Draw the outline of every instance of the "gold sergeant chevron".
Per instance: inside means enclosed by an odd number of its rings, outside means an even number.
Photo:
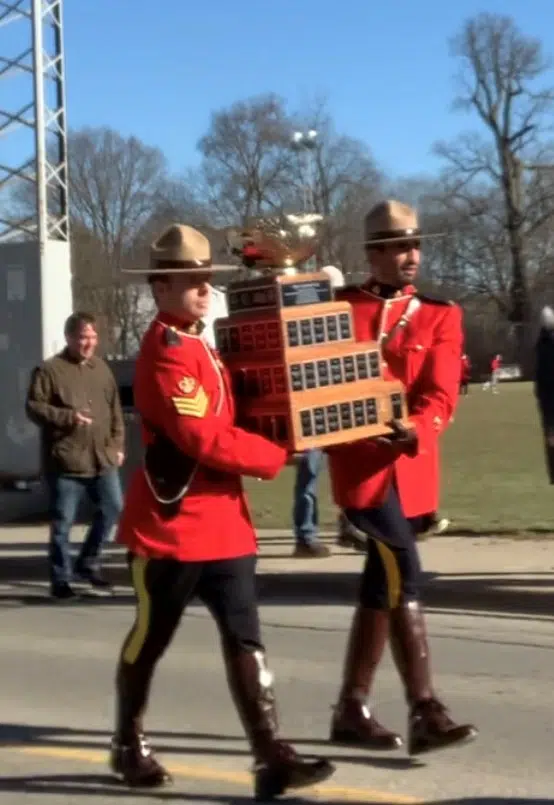
[[[176,396],[172,397],[172,401],[178,414],[201,418],[205,417],[208,407],[208,398],[204,389],[200,386],[193,396]]]
[[[323,273],[285,275],[269,272],[263,276],[232,283],[227,291],[229,316],[215,321],[216,342],[221,356],[231,375],[237,410],[237,424],[248,430],[262,434],[293,451],[320,448],[390,433],[388,422],[395,418],[410,428],[404,388],[400,381],[384,381],[381,351],[377,342],[357,342],[354,337],[352,310],[348,302],[334,300],[330,279]]]

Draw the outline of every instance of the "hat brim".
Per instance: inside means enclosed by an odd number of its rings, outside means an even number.
[[[228,272],[233,272],[239,270],[240,266],[230,265],[216,265],[202,267],[184,268],[180,267],[172,268],[140,267],[122,268],[121,273],[138,276],[148,276],[154,274],[158,275],[193,274],[216,274]]]
[[[407,241],[422,240],[442,237],[446,237],[446,233],[410,233],[412,234],[407,234],[388,236],[381,236],[363,241],[365,246],[378,245],[390,243],[395,243]]]

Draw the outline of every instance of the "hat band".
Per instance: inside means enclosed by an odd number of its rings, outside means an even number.
[[[389,240],[403,238],[417,238],[421,236],[421,230],[418,228],[411,229],[402,229],[381,231],[372,233],[365,242],[369,243],[376,240],[382,241],[383,240]]]
[[[153,259],[151,262],[151,269],[154,273],[157,270],[197,269],[204,268],[209,268],[212,266],[212,262],[210,258],[203,260],[192,260],[188,261],[182,260],[159,260]]]

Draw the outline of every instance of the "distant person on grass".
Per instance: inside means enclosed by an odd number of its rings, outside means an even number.
[[[461,359],[460,395],[466,396],[469,392],[469,385],[471,378],[471,362],[469,357],[465,352]]]
[[[491,390],[493,394],[497,394],[498,390],[499,376],[502,365],[502,357],[500,354],[496,354],[492,359],[490,363],[490,379],[484,383],[483,390]]]

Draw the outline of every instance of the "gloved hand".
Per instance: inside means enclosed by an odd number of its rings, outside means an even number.
[[[387,445],[399,455],[404,454],[409,456],[413,456],[417,454],[418,444],[418,438],[415,428],[406,428],[400,420],[392,420],[385,424],[392,429],[392,433],[385,436],[380,436],[375,439],[376,443]]]

